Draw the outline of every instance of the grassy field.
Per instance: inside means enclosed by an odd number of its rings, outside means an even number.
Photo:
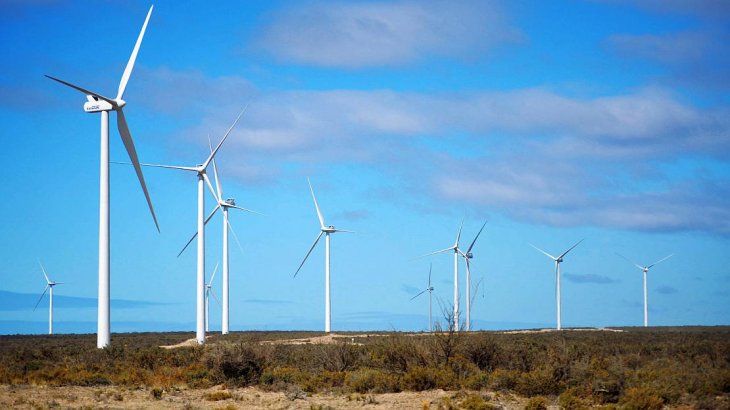
[[[341,401],[324,406],[343,407],[381,404],[385,407],[405,407],[462,408],[525,407],[535,409],[558,405],[568,409],[595,406],[641,409],[690,406],[696,408],[730,408],[730,327],[684,327],[676,328],[624,328],[613,331],[574,330],[558,332],[494,332],[419,334],[390,332],[384,333],[341,333],[326,339],[318,332],[244,332],[213,336],[204,347],[161,348],[191,339],[194,333],[160,333],[114,334],[112,348],[97,351],[94,335],[0,336],[0,404],[28,405],[26,391],[86,391],[103,396],[114,406],[140,406],[142,402],[173,403],[202,403],[245,407],[266,405],[246,401],[249,393],[259,398],[271,396],[275,407],[315,407],[316,398],[330,397]],[[173,402],[171,398],[188,396],[188,401]]]

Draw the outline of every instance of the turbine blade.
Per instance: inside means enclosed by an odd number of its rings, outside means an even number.
[[[178,254],[177,257],[179,257],[187,248],[193,240],[197,237],[198,233],[197,231],[196,231],[182,249]],[[214,215],[220,207],[220,205],[217,205],[204,221],[204,225],[206,225]]]
[[[419,256],[413,259],[419,259],[424,257],[429,256],[454,250],[454,248],[453,247],[449,247],[441,250],[436,251],[426,254]]]
[[[420,292],[416,295],[411,298],[410,300],[412,300],[416,298],[427,291],[429,289],[425,289],[427,290],[424,290]]]
[[[149,10],[138,37],[129,60],[126,66],[119,84],[118,90],[117,99],[121,99],[122,97],[133,69],[137,56],[138,52],[144,36],[148,23],[152,13],[154,6],[151,6]]]
[[[320,225],[321,228],[324,228],[325,226],[324,220],[321,212],[315,195],[313,189],[311,182],[309,178],[307,178],[310,190],[316,210]]]
[[[474,239],[469,246],[466,253],[468,253],[467,254],[471,252],[477,240],[487,223],[487,221],[485,221],[483,225],[478,232]]]
[[[335,229],[334,233],[335,232],[339,232],[350,233],[355,233],[355,231],[339,229]]]
[[[114,100],[97,93],[73,84],[49,75],[44,75],[48,78],[84,93],[86,95],[90,95],[105,101],[115,106],[117,105]]]
[[[220,307],[221,305],[221,303],[215,293],[216,292],[210,292],[210,295],[214,297],[213,298]]]
[[[656,262],[655,262],[647,267],[648,268],[650,268],[668,259],[674,255],[675,254],[671,254],[663,258]]]
[[[34,307],[33,311],[35,311],[37,307],[43,298],[50,286],[48,283],[44,289],[44,290]]]
[[[479,287],[483,280],[483,278],[480,278],[480,279],[476,284],[474,287],[470,303],[473,308],[474,305],[474,301],[478,293]]]
[[[296,271],[294,275],[295,278],[296,276],[311,253],[316,246],[321,237],[324,233],[325,232],[321,231],[317,237],[302,261]]]
[[[461,223],[459,228],[454,246],[454,248],[458,248],[459,243],[461,234],[463,228],[463,224],[464,220],[462,217]]]
[[[155,167],[159,168],[172,169],[190,171],[197,171],[197,169],[193,167],[179,166],[168,165],[154,164],[144,163],[140,163],[141,166],[150,167]],[[130,162],[114,161],[110,161],[110,163],[115,164],[130,165],[134,165]]]
[[[644,267],[632,261],[626,257],[619,253],[615,252],[615,254],[637,267],[638,269],[643,270],[644,268]]]
[[[554,260],[555,260],[559,259],[555,257],[543,250],[530,243],[527,243],[531,246],[537,250],[550,258]]]
[[[208,285],[211,285],[212,283],[219,266],[219,262],[217,262],[214,268],[214,270],[212,274],[209,283],[208,281]]]
[[[228,223],[228,227],[229,227],[238,246],[242,254],[245,254],[244,250],[239,240],[237,235],[230,222],[229,220]]]
[[[265,214],[255,211],[245,208],[235,205],[228,205],[228,207],[238,209],[247,212],[252,213],[263,216]]]
[[[582,239],[579,241],[563,253],[558,257],[558,259],[562,258],[567,255],[570,251],[576,247],[582,242],[586,239]]]
[[[49,283],[51,282],[40,260],[39,259],[39,264],[42,270],[42,272],[45,278],[47,283]]]
[[[215,160],[214,158],[212,162],[214,173],[214,177],[217,190],[217,194],[220,201],[222,201],[223,194],[222,189],[219,178],[217,169],[217,165]],[[209,149],[212,154],[213,150],[213,149],[211,140],[209,135],[208,134]]]
[[[206,160],[201,167],[203,169],[207,168],[207,167],[213,159],[229,135],[232,130],[236,125],[242,116],[245,112],[248,106],[248,103],[244,108],[239,114],[233,124],[229,127],[224,136],[216,147],[211,153],[209,157]]]
[[[156,227],[159,233],[160,230],[159,226],[145,181],[138,158],[132,137],[129,131],[125,117],[122,109],[121,108],[117,110],[117,125],[123,142],[134,168],[143,191],[150,211]]]
[[[203,178],[207,186],[209,191],[215,200],[218,205],[220,206],[220,199],[216,193],[214,189],[206,172],[204,172],[203,174],[202,172]]]
[[[432,267],[432,263],[430,263],[429,268],[429,275],[428,286],[430,290],[431,285],[431,281]]]

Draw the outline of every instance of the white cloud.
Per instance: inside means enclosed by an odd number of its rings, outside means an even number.
[[[504,13],[496,2],[462,1],[406,1],[317,2],[279,12],[264,28],[257,46],[281,60],[310,65],[355,68],[388,65],[399,65],[421,60],[430,56],[453,57],[472,59],[497,45],[518,40],[521,36],[518,30],[507,23]]]
[[[495,209],[516,219],[561,226],[594,225],[643,230],[699,230],[730,234],[730,202],[730,189],[722,182],[713,186],[711,180],[693,179],[669,186],[655,167],[689,155],[712,156],[726,162],[730,151],[730,121],[725,109],[710,109],[691,106],[664,90],[648,89],[620,95],[580,98],[545,89],[527,89],[505,92],[475,92],[459,94],[404,93],[387,90],[278,91],[256,97],[240,125],[234,131],[223,156],[236,157],[235,166],[225,168],[226,174],[250,183],[275,180],[296,167],[318,164],[367,164],[395,178],[413,192],[426,193],[466,206]],[[176,135],[206,144],[205,135],[222,135],[249,94],[256,93],[243,78],[204,78],[188,73],[171,73],[172,78],[192,77],[192,90],[185,90],[185,81],[177,82],[175,88],[150,86],[145,90],[154,100],[165,101],[175,95],[192,95],[202,85],[217,89],[224,98],[217,99],[214,108],[205,108],[210,101],[193,97],[175,110],[173,115],[195,119]],[[647,166],[651,175],[629,172]],[[726,191],[728,196],[708,195]],[[168,75],[164,73],[151,73],[152,77]],[[162,106],[159,111],[174,112]]]

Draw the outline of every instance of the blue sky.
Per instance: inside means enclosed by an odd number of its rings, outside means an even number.
[[[649,274],[650,322],[657,325],[730,324],[730,69],[729,5],[722,1],[602,1],[509,2],[369,1],[335,2],[157,2],[127,91],[125,112],[142,161],[193,166],[204,159],[208,133],[217,140],[247,102],[251,107],[222,150],[219,159],[225,194],[266,215],[234,214],[231,220],[244,249],[231,242],[232,329],[321,329],[323,325],[323,249],[317,249],[295,280],[291,276],[319,229],[305,179],[311,177],[327,222],[358,233],[333,237],[332,281],[333,329],[425,329],[427,300],[408,300],[425,285],[429,263],[433,263],[436,296],[448,305],[452,294],[451,257],[443,255],[413,261],[415,256],[451,245],[461,218],[465,218],[464,239],[469,242],[485,218],[490,221],[475,248],[474,277],[484,279],[472,312],[477,329],[554,326],[554,278],[550,261],[527,245],[528,241],[556,253],[585,238],[563,265],[563,326],[639,325],[642,320],[641,273],[616,255],[616,251],[643,264],[676,254]],[[110,95],[115,90],[149,4],[142,2],[10,2],[0,4],[0,140],[0,159],[7,167],[0,189],[0,333],[44,332],[47,310],[31,310],[44,284],[36,260],[42,259],[53,280],[68,282],[57,289],[56,331],[93,332],[96,318],[98,191],[98,116],[82,112],[84,97],[42,77],[47,73]],[[162,230],[157,234],[132,170],[112,165],[112,311],[112,331],[194,329],[195,253],[174,257],[195,228],[196,196],[194,176],[154,169],[144,170]],[[221,222],[217,217],[208,228],[207,269],[220,259]],[[111,159],[127,160],[115,128],[111,126]],[[220,311],[212,312],[212,328],[219,328]]]

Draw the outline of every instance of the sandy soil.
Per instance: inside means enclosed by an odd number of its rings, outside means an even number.
[[[420,409],[435,409],[444,408],[447,403],[458,404],[463,398],[465,393],[447,392],[440,390],[363,395],[359,394],[338,395],[330,394],[316,394],[310,396],[298,390],[286,392],[266,392],[256,388],[225,389],[220,386],[208,389],[178,389],[163,391],[159,399],[155,398],[150,389],[129,389],[118,387],[57,387],[35,386],[0,386],[0,408],[90,408],[173,408],[206,409],[239,408],[298,409],[326,409],[330,408],[343,409],[357,408]],[[482,395],[491,403],[507,409],[522,409],[525,401],[508,395],[490,393]]]

